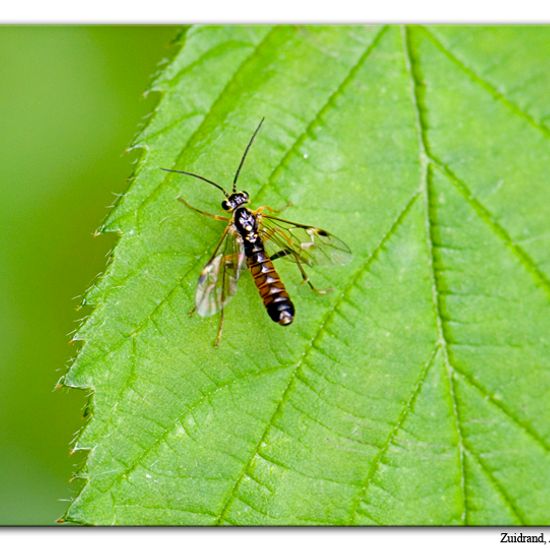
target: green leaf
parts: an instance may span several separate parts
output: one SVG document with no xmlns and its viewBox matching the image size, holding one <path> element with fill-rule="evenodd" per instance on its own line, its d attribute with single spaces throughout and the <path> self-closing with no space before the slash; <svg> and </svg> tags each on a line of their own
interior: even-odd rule
<svg viewBox="0 0 550 550">
<path fill-rule="evenodd" d="M 549 27 L 383 27 L 210 26 L 190 28 L 183 38 L 181 51 L 153 85 L 163 98 L 135 146 L 145 149 L 130 189 L 117 206 L 103 229 L 122 233 L 110 267 L 86 298 L 95 308 L 77 337 L 85 342 L 64 383 L 93 390 L 92 415 L 76 447 L 90 450 L 84 473 L 86 484 L 67 512 L 67 521 L 95 524 L 545 524 L 550 523 L 550 315 L 549 141 L 550 31 Z M 295 324 L 285 329 L 270 321 L 248 273 L 242 277 L 238 294 L 227 308 L 223 340 L 218 350 L 212 347 L 218 319 L 189 317 L 198 275 L 224 226 L 186 209 L 176 199 L 180 194 L 197 207 L 220 213 L 221 193 L 200 181 L 160 171 L 161 167 L 190 170 L 228 185 L 251 133 L 263 115 L 267 118 L 240 177 L 255 206 L 287 207 L 284 217 L 325 228 L 349 243 L 354 255 L 350 266 L 310 270 L 314 285 L 335 288 L 327 297 L 311 293 L 293 264 L 282 261 L 278 268 L 297 307 Z"/>
</svg>

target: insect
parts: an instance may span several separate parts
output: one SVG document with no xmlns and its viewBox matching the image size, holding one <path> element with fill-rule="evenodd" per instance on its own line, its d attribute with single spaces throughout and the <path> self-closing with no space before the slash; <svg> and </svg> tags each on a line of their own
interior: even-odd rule
<svg viewBox="0 0 550 550">
<path fill-rule="evenodd" d="M 247 144 L 233 179 L 231 193 L 227 192 L 221 185 L 201 175 L 187 171 L 162 168 L 166 171 L 194 177 L 219 189 L 225 197 L 220 205 L 230 216 L 220 216 L 195 208 L 182 197 L 177 199 L 193 211 L 212 219 L 225 222 L 226 226 L 210 258 L 204 267 L 199 277 L 194 306 L 190 313 L 197 312 L 200 316 L 205 317 L 220 313 L 219 325 L 214 345 L 218 345 L 221 339 L 225 307 L 236 292 L 239 278 L 246 264 L 252 276 L 270 318 L 282 326 L 289 326 L 295 318 L 295 308 L 273 262 L 280 258 L 285 258 L 296 264 L 303 280 L 314 292 L 323 293 L 327 291 L 317 290 L 310 281 L 304 267 L 322 263 L 345 264 L 351 257 L 351 251 L 345 243 L 325 230 L 308 225 L 293 222 L 265 213 L 266 210 L 273 213 L 277 211 L 265 205 L 254 210 L 248 209 L 249 195 L 246 191 L 237 191 L 238 178 L 248 153 L 263 123 L 263 117 Z"/>
</svg>

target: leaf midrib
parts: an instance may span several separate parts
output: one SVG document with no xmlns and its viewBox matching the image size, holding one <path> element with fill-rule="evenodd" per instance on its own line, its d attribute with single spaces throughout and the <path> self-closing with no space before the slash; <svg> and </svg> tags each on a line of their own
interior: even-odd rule
<svg viewBox="0 0 550 550">
<path fill-rule="evenodd" d="M 433 228 L 433 222 L 430 215 L 431 209 L 430 178 L 430 163 L 428 152 L 425 117 L 418 99 L 418 88 L 419 84 L 415 69 L 415 60 L 412 54 L 409 32 L 405 26 L 402 30 L 402 37 L 405 61 L 409 74 L 413 107 L 415 112 L 418 138 L 418 145 L 420 161 L 420 188 L 424 201 L 426 244 L 428 249 L 429 267 L 432 284 L 432 299 L 436 322 L 438 341 L 442 351 L 449 385 L 449 395 L 452 405 L 459 451 L 460 485 L 462 503 L 461 522 L 466 525 L 468 519 L 467 512 L 467 486 L 464 456 L 464 447 L 460 411 L 456 395 L 454 376 L 454 368 L 449 358 L 448 340 L 441 311 L 442 311 L 438 272 L 435 267 Z"/>
</svg>

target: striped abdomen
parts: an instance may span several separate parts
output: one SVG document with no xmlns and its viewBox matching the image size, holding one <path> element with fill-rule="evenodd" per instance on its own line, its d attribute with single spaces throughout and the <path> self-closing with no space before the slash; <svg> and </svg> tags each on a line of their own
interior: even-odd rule
<svg viewBox="0 0 550 550">
<path fill-rule="evenodd" d="M 247 264 L 269 315 L 272 320 L 284 326 L 292 323 L 295 311 L 292 303 L 282 281 L 276 271 L 272 262 L 266 254 L 262 246 L 257 245 L 251 250 L 247 252 Z"/>
</svg>

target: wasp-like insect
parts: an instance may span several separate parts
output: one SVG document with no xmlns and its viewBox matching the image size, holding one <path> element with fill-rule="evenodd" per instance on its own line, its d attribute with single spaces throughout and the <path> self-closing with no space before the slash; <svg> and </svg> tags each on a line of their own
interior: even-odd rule
<svg viewBox="0 0 550 550">
<path fill-rule="evenodd" d="M 221 338 L 225 306 L 236 292 L 238 280 L 246 262 L 270 318 L 285 327 L 294 321 L 295 308 L 284 285 L 273 264 L 277 258 L 286 258 L 296 264 L 304 281 L 316 292 L 325 293 L 314 288 L 303 267 L 321 263 L 345 264 L 351 258 L 350 249 L 344 242 L 322 229 L 290 221 L 264 213 L 265 210 L 277 212 L 266 206 L 251 210 L 245 206 L 250 201 L 247 191 L 237 191 L 237 181 L 247 155 L 263 123 L 263 118 L 247 144 L 233 179 L 232 189 L 230 194 L 218 183 L 192 172 L 162 168 L 163 170 L 197 178 L 219 189 L 225 197 L 221 204 L 222 208 L 230 213 L 230 217 L 215 215 L 195 208 L 182 197 L 178 199 L 190 209 L 205 216 L 226 223 L 224 231 L 209 260 L 200 274 L 193 311 L 204 317 L 220 313 L 219 327 L 214 345 L 218 345 Z"/>
</svg>

